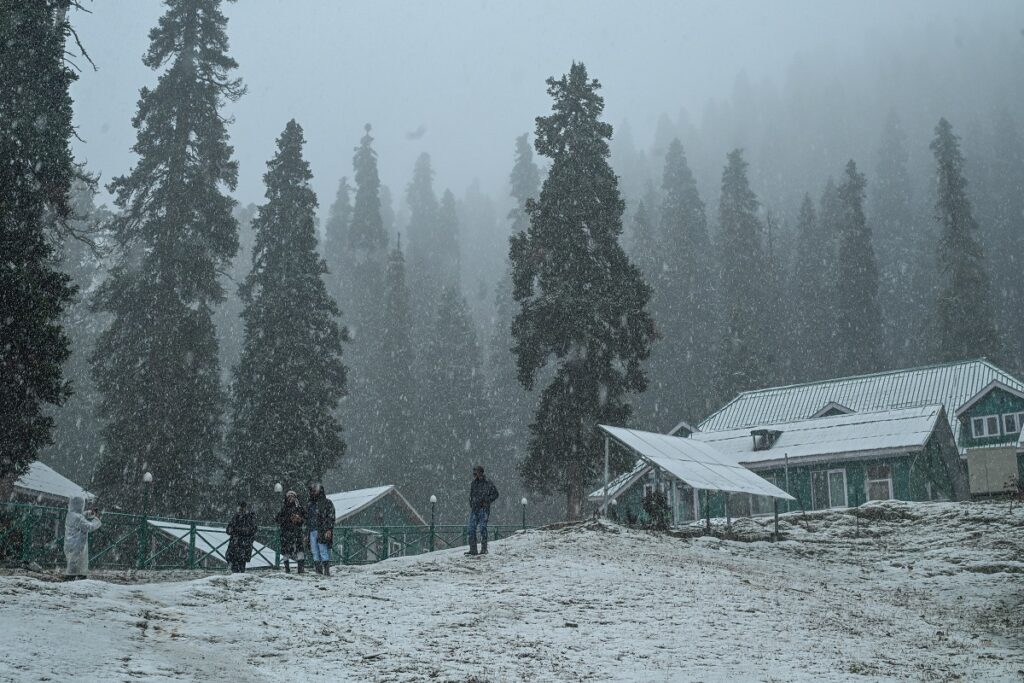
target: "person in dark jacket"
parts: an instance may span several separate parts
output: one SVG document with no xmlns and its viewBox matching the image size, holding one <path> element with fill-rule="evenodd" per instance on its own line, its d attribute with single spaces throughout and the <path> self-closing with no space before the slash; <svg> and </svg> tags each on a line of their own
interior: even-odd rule
<svg viewBox="0 0 1024 683">
<path fill-rule="evenodd" d="M 465 555 L 487 554 L 488 550 L 487 524 L 491 505 L 499 496 L 498 491 L 494 484 L 485 478 L 483 466 L 478 465 L 473 468 L 473 479 L 470 490 L 470 514 L 467 532 L 469 543 L 469 550 Z M 477 551 L 477 530 L 479 526 L 481 541 L 480 552 Z"/>
<path fill-rule="evenodd" d="M 330 575 L 330 554 L 333 543 L 333 529 L 335 521 L 335 507 L 325 493 L 322 485 L 317 483 L 309 487 L 309 500 L 306 513 L 306 523 L 309 530 L 309 542 L 317 574 Z"/>
<path fill-rule="evenodd" d="M 277 514 L 275 520 L 279 526 L 280 532 L 280 551 L 284 558 L 284 566 L 286 573 L 290 573 L 290 561 L 294 560 L 297 564 L 297 573 L 303 574 L 305 561 L 303 531 L 305 513 L 298 501 L 296 491 L 288 491 L 281 509 Z"/>
<path fill-rule="evenodd" d="M 247 562 L 251 559 L 253 544 L 258 529 L 256 520 L 255 513 L 249 510 L 246 502 L 240 502 L 238 511 L 227 526 L 227 533 L 229 537 L 229 542 L 226 555 L 232 573 L 244 573 Z"/>
</svg>

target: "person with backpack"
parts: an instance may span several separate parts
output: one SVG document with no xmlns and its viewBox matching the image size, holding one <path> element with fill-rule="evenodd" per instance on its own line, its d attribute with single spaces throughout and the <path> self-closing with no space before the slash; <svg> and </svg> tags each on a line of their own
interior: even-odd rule
<svg viewBox="0 0 1024 683">
<path fill-rule="evenodd" d="M 309 500 L 306 513 L 306 523 L 309 530 L 309 540 L 311 553 L 313 557 L 316 573 L 330 576 L 330 555 L 333 544 L 333 529 L 335 521 L 335 508 L 331 500 L 327 497 L 321 484 L 315 483 L 309 486 Z"/>
<path fill-rule="evenodd" d="M 473 556 L 488 553 L 487 523 L 491 504 L 499 498 L 497 487 L 484 476 L 484 469 L 480 464 L 473 467 L 473 479 L 470 489 L 470 516 L 467 531 L 469 542 L 469 551 L 464 554 Z M 480 552 L 477 551 L 477 528 L 479 528 L 481 540 Z"/>
<path fill-rule="evenodd" d="M 231 573 L 244 573 L 248 562 L 252 555 L 253 545 L 258 529 L 255 513 L 248 509 L 247 503 L 243 501 L 239 503 L 239 508 L 228 525 L 226 530 L 229 537 L 229 542 L 226 554 L 226 558 L 229 564 Z"/>
<path fill-rule="evenodd" d="M 280 551 L 284 559 L 285 573 L 291 573 L 290 563 L 293 559 L 297 565 L 297 573 L 303 574 L 305 561 L 303 531 L 305 514 L 299 502 L 295 491 L 287 491 L 281 510 L 277 514 L 275 520 L 279 526 L 280 532 Z"/>
</svg>

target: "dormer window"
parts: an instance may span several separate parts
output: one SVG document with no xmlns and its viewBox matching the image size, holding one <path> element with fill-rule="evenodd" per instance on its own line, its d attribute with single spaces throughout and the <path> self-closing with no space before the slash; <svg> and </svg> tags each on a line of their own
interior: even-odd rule
<svg viewBox="0 0 1024 683">
<path fill-rule="evenodd" d="M 766 429 L 758 429 L 750 431 L 753 438 L 753 451 L 760 451 L 769 450 L 775 444 L 783 431 Z"/>
<path fill-rule="evenodd" d="M 1014 413 L 1008 413 L 1003 415 L 1003 433 L 1009 435 L 1021 432 L 1024 421 L 1024 412 L 1018 412 Z"/>
<path fill-rule="evenodd" d="M 1000 435 L 999 415 L 988 415 L 984 416 L 973 417 L 971 421 L 972 435 L 975 438 L 986 438 Z"/>
</svg>

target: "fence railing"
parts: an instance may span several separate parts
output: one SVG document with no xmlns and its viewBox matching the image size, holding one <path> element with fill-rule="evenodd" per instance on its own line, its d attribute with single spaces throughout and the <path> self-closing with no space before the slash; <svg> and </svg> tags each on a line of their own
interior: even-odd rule
<svg viewBox="0 0 1024 683">
<path fill-rule="evenodd" d="M 106 512 L 102 516 L 102 526 L 89 535 L 90 569 L 181 569 L 228 570 L 225 555 L 229 540 L 223 523 Z M 334 561 L 343 564 L 368 564 L 394 557 L 415 555 L 467 545 L 466 527 L 459 525 L 431 525 L 417 526 L 335 526 L 332 554 Z M 20 503 L 0 503 L 0 566 L 36 566 L 49 570 L 65 566 L 63 550 L 65 509 Z M 276 527 L 259 527 L 253 549 L 253 555 L 248 565 L 251 569 L 279 568 L 282 562 L 280 530 Z M 489 525 L 490 540 L 499 540 L 527 527 L 520 525 Z"/>
</svg>

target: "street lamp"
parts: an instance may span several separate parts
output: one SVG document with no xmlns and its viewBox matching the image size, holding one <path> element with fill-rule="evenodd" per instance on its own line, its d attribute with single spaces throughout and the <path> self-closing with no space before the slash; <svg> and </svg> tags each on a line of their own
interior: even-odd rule
<svg viewBox="0 0 1024 683">
<path fill-rule="evenodd" d="M 436 495 L 431 495 L 429 500 L 431 505 L 430 541 L 430 550 L 432 553 L 435 549 L 435 509 L 437 501 Z"/>
<path fill-rule="evenodd" d="M 153 475 L 148 471 L 144 473 L 142 480 L 144 484 L 143 491 L 143 512 L 144 516 L 148 515 L 149 494 L 153 480 Z"/>
<path fill-rule="evenodd" d="M 521 498 L 522 514 L 522 529 L 526 529 L 526 507 L 528 502 L 526 497 Z"/>
<path fill-rule="evenodd" d="M 139 548 L 138 555 L 137 568 L 141 570 L 145 568 L 148 545 L 148 514 L 149 494 L 153 479 L 153 475 L 148 471 L 143 474 L 142 480 L 143 482 L 143 515 L 139 525 L 138 534 Z"/>
<path fill-rule="evenodd" d="M 274 487 L 274 489 L 275 493 L 279 494 L 283 492 L 283 487 L 281 483 L 277 482 Z"/>
</svg>

